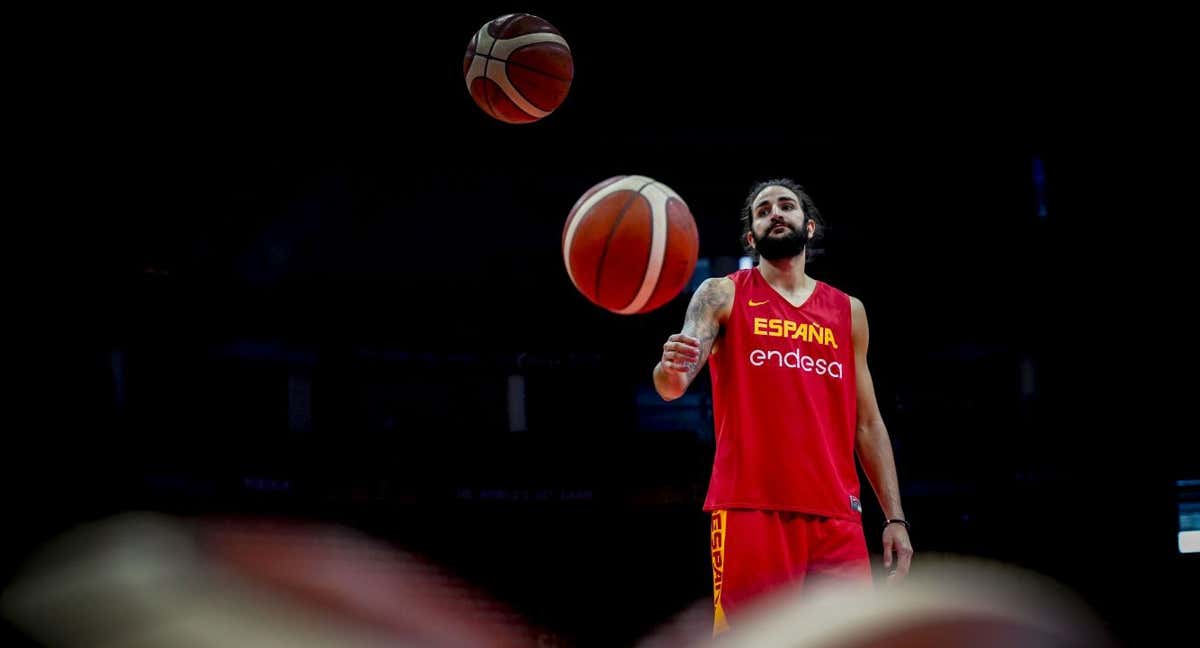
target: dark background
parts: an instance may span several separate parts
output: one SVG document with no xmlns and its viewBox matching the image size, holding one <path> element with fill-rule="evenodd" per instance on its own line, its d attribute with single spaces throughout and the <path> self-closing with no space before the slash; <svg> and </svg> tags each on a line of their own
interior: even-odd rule
<svg viewBox="0 0 1200 648">
<path fill-rule="evenodd" d="M 692 10 L 440 5 L 416 11 L 248 13 L 234 9 L 73 17 L 65 38 L 77 53 L 42 83 L 62 94 L 43 115 L 59 125 L 39 156 L 55 168 L 45 195 L 61 251 L 43 264 L 70 267 L 67 288 L 39 296 L 55 320 L 24 384 L 35 388 L 31 418 L 12 417 L 10 571 L 36 543 L 76 523 L 128 509 L 287 516 L 346 524 L 433 559 L 578 645 L 626 645 L 710 591 L 705 515 L 700 510 L 714 449 L 705 376 L 681 402 L 660 404 L 648 379 L 666 335 L 679 331 L 689 292 L 648 316 L 622 317 L 595 308 L 574 290 L 562 266 L 560 240 L 565 216 L 580 193 L 613 174 L 643 174 L 664 182 L 685 198 L 699 226 L 702 269 L 720 275 L 737 266 L 740 204 L 753 181 L 786 174 L 807 186 L 830 226 L 811 274 L 864 300 L 871 320 L 871 372 L 891 435 L 917 552 L 942 551 L 1000 559 L 1048 573 L 1079 592 L 1126 641 L 1184 625 L 1181 587 L 1198 582 L 1195 556 L 1177 554 L 1177 480 L 1198 478 L 1200 462 L 1163 360 L 1177 348 L 1172 302 L 1152 292 L 1172 276 L 1150 265 L 1171 243 L 1120 190 L 1143 181 L 1149 158 L 1130 147 L 1149 142 L 1163 159 L 1176 145 L 1158 137 L 1168 111 L 1146 110 L 1159 70 L 1129 56 L 1135 26 L 1079 15 L 1055 21 L 1034 11 L 987 15 L 726 8 Z M 573 47 L 576 78 L 565 104 L 539 123 L 514 127 L 491 120 L 471 100 L 460 75 L 465 44 L 482 23 L 508 11 L 528 11 L 554 22 Z M 527 429 L 510 431 L 506 397 L 512 375 L 525 381 Z M 871 550 L 879 553 L 879 508 L 868 494 L 866 524 Z"/>
</svg>

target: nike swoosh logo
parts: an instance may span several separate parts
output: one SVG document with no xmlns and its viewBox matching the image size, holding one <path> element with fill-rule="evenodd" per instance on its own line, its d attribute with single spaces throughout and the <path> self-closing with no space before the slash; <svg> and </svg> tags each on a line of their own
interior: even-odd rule
<svg viewBox="0 0 1200 648">
<path fill-rule="evenodd" d="M 761 302 L 756 302 L 752 300 L 748 300 L 748 306 L 753 307 L 761 305 L 768 303 L 769 300 L 759 301 Z"/>
</svg>

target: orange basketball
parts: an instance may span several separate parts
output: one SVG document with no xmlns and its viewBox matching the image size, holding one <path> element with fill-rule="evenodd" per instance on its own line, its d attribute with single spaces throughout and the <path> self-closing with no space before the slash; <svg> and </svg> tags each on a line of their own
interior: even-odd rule
<svg viewBox="0 0 1200 648">
<path fill-rule="evenodd" d="M 691 212 L 683 200 L 669 187 L 644 176 L 616 176 L 597 184 L 581 196 L 567 217 L 562 240 L 564 262 L 569 276 L 575 287 L 593 303 L 618 314 L 638 314 L 652 311 L 674 298 L 688 282 L 695 268 L 699 249 L 697 228 Z"/>
<path fill-rule="evenodd" d="M 493 118 L 509 123 L 528 123 L 544 118 L 556 109 L 566 98 L 573 76 L 573 60 L 568 44 L 555 27 L 545 20 L 529 14 L 517 13 L 499 17 L 480 28 L 469 43 L 464 62 L 464 73 L 467 86 L 477 105 Z"/>
</svg>

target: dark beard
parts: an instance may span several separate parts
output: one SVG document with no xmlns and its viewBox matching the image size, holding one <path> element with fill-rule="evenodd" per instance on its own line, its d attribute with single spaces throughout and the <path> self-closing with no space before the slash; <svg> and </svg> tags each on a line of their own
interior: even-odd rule
<svg viewBox="0 0 1200 648">
<path fill-rule="evenodd" d="M 786 235 L 778 237 L 771 237 L 769 233 L 775 227 L 771 226 L 766 235 L 760 238 L 755 236 L 754 240 L 756 249 L 760 257 L 772 261 L 782 259 L 791 258 L 803 253 L 808 241 L 808 235 L 807 228 L 803 228 L 799 232 L 791 228 Z"/>
</svg>

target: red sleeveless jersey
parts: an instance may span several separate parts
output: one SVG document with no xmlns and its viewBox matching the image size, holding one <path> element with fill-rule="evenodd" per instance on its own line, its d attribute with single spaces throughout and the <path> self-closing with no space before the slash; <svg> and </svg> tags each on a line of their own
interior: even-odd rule
<svg viewBox="0 0 1200 648">
<path fill-rule="evenodd" d="M 704 510 L 745 508 L 795 511 L 835 518 L 860 520 L 861 512 L 854 449 L 857 404 L 850 300 L 846 294 L 818 280 L 810 297 L 799 308 L 791 305 L 767 283 L 756 267 L 727 275 L 735 284 L 734 302 L 728 320 L 708 360 L 713 391 L 716 454 Z"/>
</svg>

